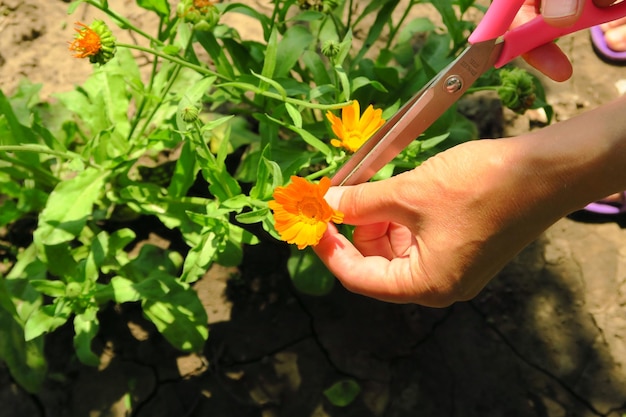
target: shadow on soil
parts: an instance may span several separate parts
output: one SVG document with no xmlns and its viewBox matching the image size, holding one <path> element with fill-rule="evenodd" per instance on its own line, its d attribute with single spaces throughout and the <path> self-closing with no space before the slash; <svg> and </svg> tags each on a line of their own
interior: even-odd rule
<svg viewBox="0 0 626 417">
<path fill-rule="evenodd" d="M 390 305 L 348 293 L 339 285 L 326 297 L 308 297 L 294 291 L 283 266 L 289 251 L 283 246 L 269 243 L 247 249 L 243 268 L 237 273 L 223 269 L 207 273 L 206 279 L 224 283 L 220 296 L 208 301 L 209 312 L 222 306 L 230 307 L 230 319 L 210 324 L 211 333 L 203 355 L 183 354 L 172 349 L 142 317 L 138 305 L 112 306 L 101 314 L 102 328 L 96 344 L 103 357 L 100 370 L 80 365 L 72 355 L 70 327 L 49 336 L 50 377 L 41 393 L 31 396 L 14 385 L 4 369 L 0 369 L 0 416 L 92 417 L 97 416 L 210 416 L 214 417 L 405 416 L 608 416 L 617 417 L 626 411 L 626 383 L 622 372 L 592 314 L 587 311 L 581 268 L 566 250 L 544 237 L 526 248 L 475 300 L 445 309 L 432 309 L 411 305 Z M 332 385 L 346 379 L 357 381 L 361 391 L 354 401 L 343 407 L 332 405 L 322 392 Z"/>
</svg>

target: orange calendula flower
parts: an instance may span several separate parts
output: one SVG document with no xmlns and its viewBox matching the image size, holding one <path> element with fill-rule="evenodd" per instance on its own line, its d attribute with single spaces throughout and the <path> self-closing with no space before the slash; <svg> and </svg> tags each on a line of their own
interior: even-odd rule
<svg viewBox="0 0 626 417">
<path fill-rule="evenodd" d="M 91 63 L 106 64 L 114 55 L 116 50 L 115 39 L 112 33 L 103 20 L 96 20 L 89 26 L 77 21 L 75 29 L 76 33 L 73 41 L 70 42 L 69 49 L 74 52 L 74 57 L 79 58 L 89 58 Z"/>
<path fill-rule="evenodd" d="M 328 111 L 326 115 L 337 138 L 330 141 L 331 145 L 344 148 L 351 152 L 355 152 L 383 125 L 385 121 L 382 117 L 382 109 L 374 109 L 372 105 L 368 106 L 362 116 L 360 114 L 360 105 L 355 99 L 352 104 L 343 108 L 341 118 L 335 116 L 332 112 Z"/>
<path fill-rule="evenodd" d="M 283 240 L 291 244 L 296 244 L 299 250 L 309 246 L 313 246 L 317 244 L 326 230 L 328 222 L 343 223 L 343 213 L 335 210 L 324 200 L 324 196 L 328 190 L 331 183 L 329 178 L 323 177 L 318 184 L 312 183 L 301 177 L 292 176 L 290 184 L 284 187 L 277 187 L 273 193 L 274 200 L 269 202 L 269 207 L 274 211 L 275 227 Z"/>
</svg>

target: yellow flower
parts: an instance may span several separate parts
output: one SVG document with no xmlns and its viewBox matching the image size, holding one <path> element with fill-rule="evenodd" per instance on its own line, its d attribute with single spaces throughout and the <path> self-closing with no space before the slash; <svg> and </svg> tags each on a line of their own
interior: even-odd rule
<svg viewBox="0 0 626 417">
<path fill-rule="evenodd" d="M 360 116 L 360 109 L 358 101 L 354 100 L 351 105 L 347 106 L 342 109 L 342 118 L 335 116 L 332 112 L 328 111 L 326 116 L 330 123 L 333 131 L 338 139 L 332 139 L 330 144 L 336 147 L 342 147 L 351 152 L 355 152 L 383 125 L 385 121 L 382 117 L 382 109 L 374 109 L 372 105 L 368 106 L 362 116 Z"/>
<path fill-rule="evenodd" d="M 290 184 L 284 187 L 277 187 L 273 194 L 274 200 L 269 202 L 269 207 L 273 210 L 276 230 L 280 235 L 281 239 L 291 244 L 296 244 L 299 250 L 308 246 L 317 244 L 326 230 L 328 222 L 341 223 L 343 219 L 343 213 L 335 210 L 323 199 L 330 186 L 330 179 L 324 176 L 318 184 L 311 183 L 300 177 L 292 176 Z"/>
<path fill-rule="evenodd" d="M 74 41 L 70 42 L 69 49 L 75 53 L 73 57 L 80 58 L 89 58 L 91 63 L 95 63 L 104 64 L 110 60 L 114 55 L 116 50 L 115 39 L 112 33 L 105 23 L 101 20 L 96 20 L 89 26 L 76 21 L 75 33 Z"/>
</svg>

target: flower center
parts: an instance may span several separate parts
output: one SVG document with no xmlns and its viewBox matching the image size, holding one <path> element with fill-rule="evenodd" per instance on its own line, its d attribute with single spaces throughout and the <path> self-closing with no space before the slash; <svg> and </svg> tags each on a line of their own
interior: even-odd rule
<svg viewBox="0 0 626 417">
<path fill-rule="evenodd" d="M 354 149 L 358 149 L 363 143 L 363 136 L 361 132 L 357 131 L 349 131 L 348 133 L 347 131 L 347 136 L 344 140 L 344 141 L 350 148 Z"/>
<path fill-rule="evenodd" d="M 317 222 L 320 213 L 320 209 L 319 202 L 314 198 L 310 197 L 302 200 L 302 201 L 299 205 L 299 210 L 302 216 L 311 223 Z"/>
</svg>

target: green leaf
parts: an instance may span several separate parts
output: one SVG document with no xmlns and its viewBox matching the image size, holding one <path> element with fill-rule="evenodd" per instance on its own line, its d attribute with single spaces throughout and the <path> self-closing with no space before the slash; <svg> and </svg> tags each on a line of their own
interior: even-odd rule
<svg viewBox="0 0 626 417">
<path fill-rule="evenodd" d="M 61 297 L 65 295 L 66 291 L 66 286 L 64 282 L 56 280 L 31 280 L 30 283 L 36 290 L 45 295 L 52 297 Z"/>
<path fill-rule="evenodd" d="M 168 16 L 170 11 L 169 10 L 169 4 L 167 0 L 137 0 L 137 4 L 142 7 L 148 10 L 153 11 L 157 13 L 162 16 Z"/>
<path fill-rule="evenodd" d="M 361 88 L 370 85 L 377 90 L 383 92 L 388 93 L 388 90 L 379 82 L 375 80 L 371 80 L 365 77 L 357 77 L 352 80 L 352 87 L 351 89 L 352 93 Z"/>
<path fill-rule="evenodd" d="M 261 73 L 262 76 L 269 79 L 273 78 L 276 66 L 277 59 L 278 43 L 278 31 L 276 27 L 274 27 L 271 32 L 265 52 L 265 56 L 264 63 Z M 265 88 L 261 86 L 262 90 Z"/>
<path fill-rule="evenodd" d="M 308 49 L 310 44 L 314 41 L 313 35 L 304 26 L 291 26 L 283 35 L 283 37 L 279 43 L 276 58 L 276 66 L 274 74 L 274 78 L 284 77 L 288 75 L 290 71 L 294 66 L 304 51 Z"/>
<path fill-rule="evenodd" d="M 226 3 L 222 13 L 233 12 L 243 14 L 259 21 L 263 29 L 264 35 L 264 39 L 268 39 L 270 30 L 275 26 L 274 21 L 264 14 L 265 13 L 260 12 L 254 8 L 244 4 L 235 2 L 230 3 Z"/>
<path fill-rule="evenodd" d="M 263 208 L 248 212 L 242 213 L 235 216 L 237 221 L 243 224 L 252 224 L 257 223 L 261 221 L 269 216 L 270 212 L 269 208 Z"/>
<path fill-rule="evenodd" d="M 58 184 L 52 192 L 45 207 L 40 216 L 37 229 L 34 233 L 34 239 L 38 246 L 47 245 L 54 245 L 70 241 L 79 235 L 93 211 L 93 206 L 103 192 L 104 181 L 107 173 L 93 168 L 89 168 L 71 179 Z"/>
<path fill-rule="evenodd" d="M 288 261 L 288 269 L 294 286 L 300 291 L 306 294 L 319 296 L 327 294 L 332 290 L 335 280 L 333 276 L 310 248 L 302 250 L 292 247 L 292 254 Z"/>
<path fill-rule="evenodd" d="M 283 176 L 281 168 L 276 162 L 271 159 L 271 146 L 268 144 L 264 149 L 257 165 L 256 178 L 256 183 L 250 192 L 250 197 L 254 199 L 265 200 L 271 197 L 274 189 L 278 186 L 283 185 Z"/>
<path fill-rule="evenodd" d="M 302 60 L 307 69 L 310 71 L 317 86 L 326 85 L 331 84 L 331 79 L 328 70 L 325 65 L 319 54 L 313 51 L 307 50 L 302 54 Z"/>
<path fill-rule="evenodd" d="M 18 119 L 9 101 L 2 91 L 0 89 L 0 115 L 3 115 L 7 123 L 8 131 L 9 135 L 4 135 L 0 136 L 0 145 L 13 145 L 21 143 L 36 143 L 36 137 L 30 128 L 21 124 Z"/>
<path fill-rule="evenodd" d="M 359 62 L 364 57 L 367 52 L 376 42 L 379 39 L 384 27 L 392 21 L 392 14 L 399 2 L 399 0 L 387 0 L 376 16 L 374 23 L 368 28 L 367 34 L 368 33 L 367 37 L 363 43 L 363 46 L 355 58 L 355 62 Z"/>
<path fill-rule="evenodd" d="M 193 184 L 200 167 L 196 162 L 195 153 L 191 148 L 191 144 L 189 141 L 185 141 L 181 149 L 179 157 L 176 163 L 175 169 L 170 183 L 168 189 L 168 195 L 174 198 L 183 197 Z"/>
<path fill-rule="evenodd" d="M 314 136 L 306 130 L 297 127 L 283 122 L 270 116 L 266 115 L 267 118 L 299 134 L 305 142 L 321 152 L 326 156 L 330 156 L 332 152 L 329 146 Z"/>
<path fill-rule="evenodd" d="M 301 113 L 293 105 L 289 103 L 285 103 L 285 104 L 287 111 L 293 122 L 295 127 L 300 128 L 302 128 L 302 124 L 303 122 Z"/>
<path fill-rule="evenodd" d="M 138 283 L 143 282 L 154 273 L 165 274 L 169 274 L 173 275 L 179 273 L 182 262 L 178 253 L 165 250 L 150 244 L 144 244 L 141 248 L 138 256 L 125 265 L 118 273 Z"/>
<path fill-rule="evenodd" d="M 339 96 L 339 101 L 344 101 L 350 99 L 351 95 L 350 81 L 346 72 L 341 66 L 337 65 L 334 67 L 336 75 L 339 79 L 341 86 L 341 93 Z"/>
<path fill-rule="evenodd" d="M 96 299 L 102 302 L 109 300 L 119 304 L 127 302 L 138 301 L 141 299 L 141 295 L 135 286 L 137 286 L 135 282 L 129 279 L 119 276 L 117 276 L 112 278 L 108 284 L 98 289 L 95 294 Z"/>
<path fill-rule="evenodd" d="M 163 276 L 159 279 L 169 290 L 163 297 L 157 300 L 151 299 L 143 301 L 142 305 L 145 316 L 154 323 L 161 334 L 175 347 L 184 351 L 201 351 L 208 336 L 207 315 L 195 291 L 186 284 L 178 282 L 175 278 Z"/>
<path fill-rule="evenodd" d="M 410 21 L 405 25 L 403 27 L 398 34 L 397 43 L 411 42 L 415 34 L 419 33 L 428 32 L 434 31 L 436 27 L 429 18 L 425 17 L 419 17 Z"/>
<path fill-rule="evenodd" d="M 283 101 L 287 99 L 287 92 L 285 88 L 278 82 L 268 77 L 254 73 L 255 72 L 251 71 L 253 75 L 261 80 L 260 88 L 264 91 L 267 90 L 267 86 L 271 86 L 275 88 L 278 94 L 280 94 Z"/>
<path fill-rule="evenodd" d="M 34 312 L 27 320 L 24 329 L 24 337 L 26 341 L 30 341 L 46 333 L 48 333 L 56 329 L 66 323 L 70 316 L 71 310 L 69 306 L 62 301 L 57 303 L 43 306 Z"/>
<path fill-rule="evenodd" d="M 17 312 L 13 303 L 11 299 L 11 295 L 8 290 L 5 279 L 0 279 L 0 308 L 2 309 L 11 315 L 15 317 L 17 316 Z"/>
<path fill-rule="evenodd" d="M 74 0 L 68 7 L 67 14 L 70 15 L 74 13 L 78 6 L 84 2 L 86 0 Z"/>
<path fill-rule="evenodd" d="M 196 31 L 195 36 L 200 44 L 210 56 L 214 62 L 218 72 L 231 79 L 235 79 L 235 75 L 233 71 L 233 66 L 229 61 L 225 54 L 223 49 L 219 44 L 213 33 L 205 31 Z"/>
<path fill-rule="evenodd" d="M 447 139 L 450 135 L 449 133 L 444 133 L 444 134 L 429 138 L 422 141 L 421 142 L 421 149 L 426 150 L 428 150 L 434 148 L 441 143 Z"/>
<path fill-rule="evenodd" d="M 41 260 L 37 258 L 37 251 L 34 244 L 32 244 L 19 254 L 17 261 L 4 280 L 7 292 L 15 308 L 14 314 L 19 318 L 20 323 L 24 323 L 29 318 L 31 314 L 41 306 L 42 300 L 42 295 L 31 286 L 29 281 L 36 280 L 46 280 L 48 272 L 46 265 Z"/>
<path fill-rule="evenodd" d="M 181 282 L 192 283 L 198 280 L 209 268 L 215 257 L 218 250 L 218 241 L 217 234 L 212 230 L 206 230 L 202 235 L 200 242 L 189 251 L 185 260 L 183 267 L 183 272 L 181 278 Z"/>
<path fill-rule="evenodd" d="M 81 314 L 76 315 L 73 322 L 75 334 L 73 340 L 76 353 L 80 361 L 86 365 L 95 366 L 99 365 L 100 361 L 98 357 L 91 348 L 91 344 L 99 329 L 99 322 L 97 316 L 98 306 L 92 306 Z"/>
<path fill-rule="evenodd" d="M 119 304 L 129 302 L 133 302 L 151 298 L 159 298 L 165 295 L 168 291 L 155 276 L 159 276 L 163 274 L 158 271 L 153 276 L 147 277 L 142 281 L 138 283 L 122 276 L 114 276 L 108 284 L 100 287 L 94 294 L 99 303 L 103 303 L 107 301 L 113 301 Z"/>
<path fill-rule="evenodd" d="M 353 379 L 346 379 L 337 382 L 323 392 L 327 399 L 334 405 L 340 407 L 344 407 L 352 403 L 359 393 L 360 393 L 361 389 L 360 385 Z"/>
<path fill-rule="evenodd" d="M 60 243 L 62 244 L 50 245 L 43 245 L 42 249 L 39 250 L 39 258 L 46 263 L 48 272 L 59 277 L 68 277 L 74 275 L 78 264 L 72 255 L 71 250 L 72 248 L 66 243 Z"/>
<path fill-rule="evenodd" d="M 23 328 L 11 315 L 4 310 L 0 308 L 0 361 L 6 363 L 12 376 L 18 384 L 29 392 L 34 393 L 38 391 L 45 378 L 47 369 L 47 365 L 44 354 L 44 339 L 41 337 L 28 341 L 25 340 Z"/>
</svg>

